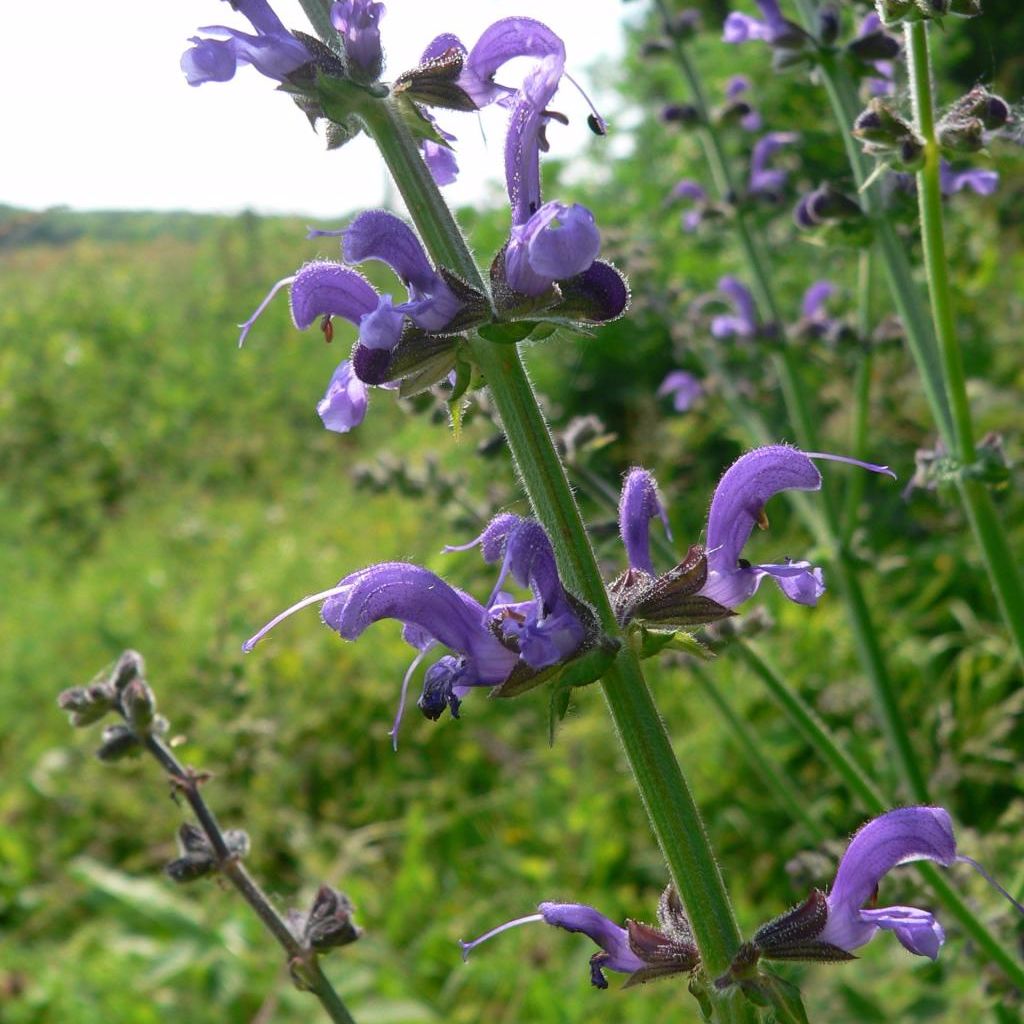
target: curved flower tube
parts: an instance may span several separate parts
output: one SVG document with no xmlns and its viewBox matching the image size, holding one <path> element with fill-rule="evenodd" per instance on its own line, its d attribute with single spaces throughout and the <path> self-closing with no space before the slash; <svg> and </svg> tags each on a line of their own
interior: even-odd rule
<svg viewBox="0 0 1024 1024">
<path fill-rule="evenodd" d="M 721 278 L 718 283 L 718 291 L 724 294 L 733 310 L 732 314 L 719 314 L 712 318 L 710 327 L 712 335 L 720 340 L 729 337 L 752 338 L 758 334 L 760 328 L 755 302 L 749 289 L 736 277 L 728 275 Z"/>
<path fill-rule="evenodd" d="M 384 4 L 370 0 L 339 0 L 332 5 L 330 13 L 331 24 L 339 31 L 347 59 L 347 68 L 352 76 L 362 82 L 374 82 L 381 74 L 383 67 L 383 57 L 380 40 L 379 21 L 386 9 Z"/>
<path fill-rule="evenodd" d="M 768 163 L 778 150 L 799 140 L 800 136 L 795 132 L 768 132 L 756 142 L 752 151 L 748 184 L 748 190 L 751 195 L 762 196 L 775 202 L 780 199 L 788 178 L 788 171 L 769 167 Z"/>
<path fill-rule="evenodd" d="M 641 468 L 632 468 L 624 479 L 619 506 L 619 523 L 620 535 L 627 554 L 629 566 L 652 576 L 656 575 L 650 553 L 649 522 L 659 517 L 670 542 L 672 537 L 667 513 L 658 493 L 656 481 L 651 473 Z"/>
<path fill-rule="evenodd" d="M 693 374 L 682 370 L 670 371 L 656 391 L 656 397 L 672 396 L 674 410 L 679 413 L 687 412 L 704 393 L 704 389 L 700 379 Z"/>
</svg>

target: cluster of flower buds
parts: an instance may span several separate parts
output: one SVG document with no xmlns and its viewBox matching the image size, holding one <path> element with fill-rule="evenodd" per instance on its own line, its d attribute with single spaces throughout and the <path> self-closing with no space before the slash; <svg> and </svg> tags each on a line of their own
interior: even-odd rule
<svg viewBox="0 0 1024 1024">
<path fill-rule="evenodd" d="M 821 233 L 830 243 L 858 246 L 869 245 L 872 237 L 871 225 L 857 199 L 844 193 L 828 182 L 823 182 L 818 187 L 802 196 L 793 211 L 793 219 L 799 229 Z"/>
<path fill-rule="evenodd" d="M 1002 129 L 1011 121 L 1010 107 L 1005 100 L 987 90 L 984 86 L 978 85 L 954 103 L 945 113 L 936 128 L 938 142 L 945 151 L 953 153 L 974 153 L 984 148 L 990 137 L 989 133 Z"/>
<path fill-rule="evenodd" d="M 221 865 L 215 849 L 204 831 L 195 825 L 186 822 L 180 826 L 177 836 L 179 856 L 165 865 L 164 871 L 171 880 L 180 884 L 185 884 L 216 873 Z M 223 832 L 222 837 L 229 857 L 239 861 L 248 855 L 250 846 L 248 834 L 244 830 L 232 829 Z"/>
<path fill-rule="evenodd" d="M 354 906 L 346 895 L 326 885 L 322 885 L 315 895 L 308 913 L 292 910 L 288 914 L 288 925 L 296 939 L 308 950 L 318 952 L 350 944 L 361 937 L 362 931 L 353 921 Z"/>
<path fill-rule="evenodd" d="M 169 728 L 167 720 L 156 713 L 155 695 L 144 677 L 145 668 L 143 658 L 137 651 L 129 650 L 122 654 L 111 670 L 105 670 L 87 685 L 64 690 L 58 697 L 58 706 L 69 713 L 69 720 L 74 727 L 83 727 L 96 723 L 113 711 L 125 721 L 107 726 L 103 731 L 97 755 L 103 761 L 114 761 L 139 754 L 144 737 L 151 733 L 161 735 Z"/>
<path fill-rule="evenodd" d="M 945 16 L 975 17 L 981 14 L 982 10 L 981 0 L 875 0 L 876 9 L 880 18 L 885 25 L 889 26 L 926 20 L 941 21 Z"/>
<path fill-rule="evenodd" d="M 899 169 L 907 171 L 917 170 L 924 162 L 925 146 L 924 141 L 911 124 L 894 111 L 891 104 L 884 99 L 876 96 L 871 99 L 867 107 L 855 120 L 852 131 L 853 135 L 861 140 L 865 153 Z"/>
</svg>

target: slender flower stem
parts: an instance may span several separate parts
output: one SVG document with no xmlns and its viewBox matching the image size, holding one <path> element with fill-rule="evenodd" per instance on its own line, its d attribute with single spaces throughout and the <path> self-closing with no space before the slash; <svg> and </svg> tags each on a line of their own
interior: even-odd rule
<svg viewBox="0 0 1024 1024">
<path fill-rule="evenodd" d="M 237 857 L 231 853 L 213 813 L 202 797 L 196 773 L 181 764 L 159 737 L 149 733 L 142 737 L 143 746 L 165 770 L 175 790 L 183 794 L 197 818 L 216 855 L 219 873 L 227 878 L 253 910 L 287 955 L 292 972 L 319 1001 L 331 1020 L 339 1024 L 354 1024 L 353 1018 L 321 969 L 317 955 L 303 948 L 265 894 Z"/>
<path fill-rule="evenodd" d="M 933 318 L 941 352 L 946 390 L 953 413 L 953 449 L 960 467 L 959 490 L 971 525 L 979 542 L 1001 612 L 1014 639 L 1019 657 L 1024 661 L 1024 585 L 1015 558 L 986 486 L 967 475 L 977 456 L 962 353 L 956 329 L 945 248 L 940 177 L 940 149 L 937 143 L 927 21 L 922 21 L 905 27 L 916 128 L 925 142 L 925 161 L 917 177 L 922 243 Z"/>
<path fill-rule="evenodd" d="M 870 412 L 870 392 L 874 358 L 871 343 L 871 296 L 873 261 L 871 249 L 862 249 L 859 255 L 858 266 L 856 333 L 860 349 L 854 384 L 854 406 L 851 433 L 850 452 L 854 457 L 865 460 L 868 452 L 868 427 Z M 844 543 L 848 543 L 857 525 L 858 512 L 863 496 L 866 477 L 862 474 L 852 474 L 847 484 L 844 509 L 842 518 Z"/>
<path fill-rule="evenodd" d="M 691 921 L 706 971 L 713 977 L 726 969 L 742 938 L 698 811 L 633 650 L 625 643 L 602 681 L 603 692 L 656 836 Z M 592 605 L 604 630 L 612 637 L 620 633 L 573 493 L 515 346 L 473 340 L 471 351 L 489 386 L 518 469 L 535 514 L 550 535 L 563 576 L 569 588 Z M 435 261 L 462 275 L 471 285 L 485 291 L 484 283 L 463 237 L 391 101 L 367 101 L 358 112 L 369 134 L 376 141 L 427 249 Z M 720 1020 L 738 1023 L 755 1020 L 754 1009 L 741 1000 L 726 998 L 715 1004 Z"/>
<path fill-rule="evenodd" d="M 854 760 L 801 697 L 787 687 L 777 672 L 749 641 L 740 641 L 735 645 L 742 657 L 778 702 L 792 723 L 818 755 L 833 768 L 870 815 L 877 815 L 891 809 L 893 802 Z M 1024 992 L 1024 967 L 1009 948 L 994 935 L 951 885 L 949 879 L 931 863 L 919 862 L 914 865 L 940 901 L 995 965 L 1000 968 L 1011 982 Z"/>
</svg>

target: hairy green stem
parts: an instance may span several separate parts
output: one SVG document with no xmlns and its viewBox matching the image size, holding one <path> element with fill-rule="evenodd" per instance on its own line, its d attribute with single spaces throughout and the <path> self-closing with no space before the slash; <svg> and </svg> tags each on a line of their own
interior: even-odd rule
<svg viewBox="0 0 1024 1024">
<path fill-rule="evenodd" d="M 969 521 L 978 540 L 1002 616 L 1014 639 L 1019 658 L 1024 662 L 1024 581 L 987 487 L 969 474 L 977 456 L 962 353 L 956 328 L 945 248 L 940 171 L 941 154 L 936 135 L 936 123 L 931 77 L 928 25 L 927 21 L 907 25 L 905 31 L 916 129 L 925 141 L 925 161 L 917 177 L 922 243 L 932 313 L 941 353 L 946 391 L 953 414 L 953 448 L 960 470 L 958 487 Z"/>
<path fill-rule="evenodd" d="M 776 669 L 761 655 L 750 641 L 740 641 L 735 645 L 741 656 L 779 704 L 795 727 L 821 759 L 833 769 L 870 815 L 878 815 L 892 808 L 894 802 L 864 771 L 836 739 L 802 698 L 785 684 Z M 1011 982 L 1024 992 L 1024 966 L 1015 957 L 1011 947 L 1000 941 L 955 890 L 947 878 L 933 863 L 917 862 L 916 868 L 946 909 L 985 953 L 1004 973 Z"/>
<path fill-rule="evenodd" d="M 864 249 L 859 253 L 857 287 L 857 319 L 856 324 L 857 340 L 860 347 L 854 382 L 854 406 L 851 430 L 850 454 L 859 459 L 868 460 L 868 428 L 870 412 L 870 395 L 873 366 L 873 351 L 871 345 L 871 296 L 873 261 L 871 249 Z M 852 474 L 847 484 L 842 518 L 844 543 L 848 543 L 857 525 L 859 508 L 863 497 L 866 478 L 863 474 Z"/>
<path fill-rule="evenodd" d="M 729 899 L 696 805 L 632 648 L 625 642 L 602 681 L 602 689 L 655 834 L 691 921 L 706 971 L 713 977 L 725 971 L 741 940 Z M 604 630 L 612 638 L 620 635 L 591 546 L 569 483 L 515 346 L 475 339 L 469 343 L 473 357 L 489 386 L 522 481 L 536 516 L 550 535 L 565 584 L 593 607 Z M 391 100 L 366 102 L 358 113 L 379 148 L 431 257 L 483 291 L 485 285 L 466 244 Z M 729 996 L 715 1003 L 721 1021 L 753 1021 L 755 1012 L 745 1002 Z"/>
</svg>

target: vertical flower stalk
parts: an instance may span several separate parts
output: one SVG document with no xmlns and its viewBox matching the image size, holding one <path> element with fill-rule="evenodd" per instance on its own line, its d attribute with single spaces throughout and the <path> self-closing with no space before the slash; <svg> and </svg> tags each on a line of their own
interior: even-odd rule
<svg viewBox="0 0 1024 1024">
<path fill-rule="evenodd" d="M 739 930 L 703 824 L 633 650 L 626 643 L 602 680 L 602 688 L 654 831 L 693 924 L 695 937 L 708 971 L 724 971 L 740 942 Z M 561 573 L 569 587 L 591 604 L 603 629 L 612 637 L 620 632 L 571 488 L 515 346 L 478 339 L 471 342 L 473 357 L 491 389 L 508 441 L 535 514 L 551 537 Z M 354 98 L 354 112 L 377 145 L 433 261 L 455 272 L 480 292 L 487 292 L 481 274 L 410 133 L 391 99 L 365 95 Z M 754 1009 L 737 1000 L 723 999 L 716 1004 L 720 1021 L 753 1022 Z M 318 0 L 301 0 L 308 12 L 318 7 Z"/>
<path fill-rule="evenodd" d="M 961 348 L 956 331 L 951 288 L 946 260 L 942 204 L 941 155 L 937 140 L 927 20 L 905 25 L 915 125 L 925 144 L 925 160 L 917 175 L 922 244 L 933 320 L 941 354 L 945 388 L 952 414 L 953 449 L 961 470 L 958 485 L 966 511 L 982 550 L 1002 615 L 1013 636 L 1020 659 L 1024 661 L 1024 586 L 1014 556 L 984 484 L 968 475 L 977 458 Z"/>
</svg>

